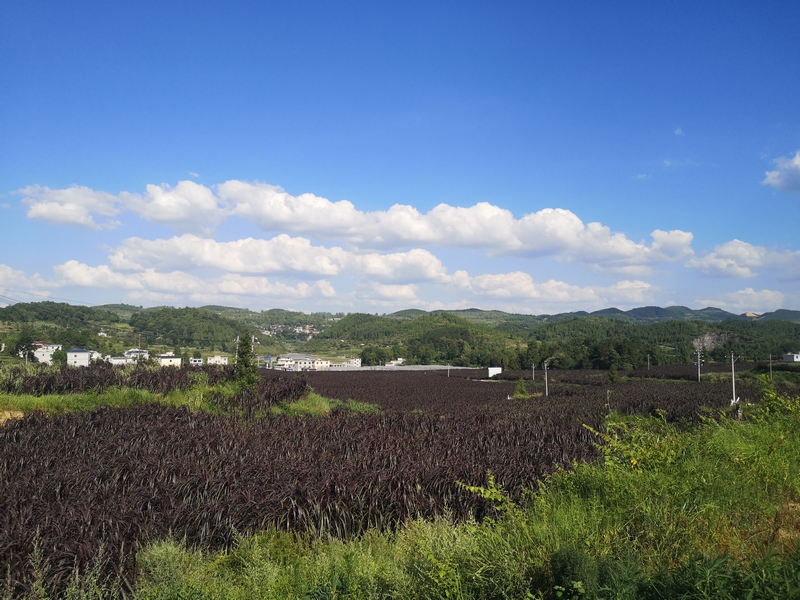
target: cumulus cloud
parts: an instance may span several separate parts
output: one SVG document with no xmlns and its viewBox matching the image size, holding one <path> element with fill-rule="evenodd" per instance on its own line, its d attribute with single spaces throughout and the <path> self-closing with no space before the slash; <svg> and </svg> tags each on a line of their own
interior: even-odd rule
<svg viewBox="0 0 800 600">
<path fill-rule="evenodd" d="M 334 276 L 347 272 L 380 280 L 423 281 L 447 282 L 452 280 L 441 260 L 427 250 L 419 249 L 387 254 L 347 251 L 339 247 L 328 248 L 312 244 L 309 239 L 282 234 L 268 240 L 248 238 L 229 242 L 220 242 L 190 234 L 168 239 L 147 240 L 139 238 L 128 238 L 110 252 L 109 262 L 115 269 L 132 271 L 209 268 L 229 272 L 258 274 L 286 272 L 317 276 Z"/>
<path fill-rule="evenodd" d="M 555 302 L 599 306 L 609 302 L 643 302 L 649 300 L 654 290 L 653 286 L 646 282 L 637 280 L 631 281 L 625 280 L 608 287 L 598 286 L 579 286 L 552 279 L 541 283 L 536 283 L 530 275 L 523 272 L 517 271 L 508 273 L 479 275 L 468 278 L 461 284 L 478 296 L 489 296 L 507 299 L 518 299 L 541 300 L 551 303 Z"/>
<path fill-rule="evenodd" d="M 441 204 L 424 213 L 409 205 L 395 205 L 386 211 L 363 212 L 347 201 L 334 202 L 309 194 L 293 197 L 280 188 L 266 184 L 230 181 L 218 186 L 218 193 L 234 214 L 249 218 L 266 231 L 281 230 L 339 240 L 363 247 L 393 247 L 413 245 L 433 245 L 484 249 L 491 254 L 552 255 L 562 259 L 589 262 L 606 261 L 634 264 L 653 264 L 678 260 L 691 254 L 692 233 L 677 230 L 668 232 L 657 230 L 652 233 L 654 244 L 636 242 L 600 223 L 585 223 L 569 210 L 548 208 L 517 218 L 508 210 L 483 201 L 467 208 Z"/>
<path fill-rule="evenodd" d="M 336 291 L 328 281 L 323 279 L 312 283 L 301 282 L 293 286 L 278 282 L 272 282 L 267 277 L 249 276 L 229 272 L 216 277 L 205 278 L 181 271 L 160 272 L 154 269 L 146 269 L 133 273 L 120 273 L 105 265 L 94 267 L 71 260 L 54 268 L 55 278 L 54 285 L 109 289 L 130 290 L 130 298 L 149 299 L 161 298 L 176 301 L 180 299 L 198 302 L 224 298 L 233 301 L 241 301 L 242 297 L 256 297 L 273 300 L 308 298 L 315 295 L 331 298 L 336 296 Z"/>
<path fill-rule="evenodd" d="M 721 296 L 699 301 L 706 306 L 716 306 L 728 310 L 742 313 L 748 311 L 759 313 L 773 311 L 783 307 L 784 295 L 781 291 L 764 289 L 758 290 L 749 287 L 742 290 L 722 295 Z"/>
<path fill-rule="evenodd" d="M 146 186 L 146 193 L 142 195 L 125 192 L 116 195 L 82 186 L 73 186 L 63 189 L 53 189 L 44 186 L 34 185 L 13 192 L 23 196 L 22 203 L 28 206 L 27 217 L 33 219 L 40 219 L 56 224 L 76 226 L 93 230 L 113 229 L 119 226 L 121 222 L 107 218 L 117 215 L 125 209 L 139 215 L 150 222 L 167 225 L 179 231 L 203 232 L 208 233 L 229 215 L 226 208 L 209 188 L 187 180 L 179 182 L 174 188 L 166 184 Z M 107 217 L 101 221 L 96 217 Z"/>
<path fill-rule="evenodd" d="M 212 188 L 190 181 L 182 181 L 175 185 L 147 185 L 145 195 L 122 193 L 117 196 L 84 188 L 57 190 L 32 186 L 23 190 L 31 218 L 42 218 L 96 229 L 113 223 L 97 224 L 95 215 L 114 215 L 124 208 L 151 222 L 167 225 L 180 232 L 208 235 L 224 220 L 231 215 L 251 220 L 264 231 L 305 236 L 312 239 L 331 240 L 364 251 L 436 246 L 478 249 L 490 255 L 551 256 L 561 260 L 588 263 L 598 269 L 618 270 L 627 267 L 673 262 L 691 255 L 692 234 L 684 231 L 652 231 L 652 243 L 633 240 L 600 223 L 585 223 L 568 209 L 546 208 L 517 218 L 507 209 L 485 202 L 466 207 L 440 204 L 424 214 L 411 205 L 397 204 L 384 211 L 363 211 L 347 200 L 333 201 L 309 193 L 293 196 L 281 188 L 266 183 L 231 180 Z M 643 274 L 647 269 L 640 269 L 635 273 Z"/>
<path fill-rule="evenodd" d="M 160 270 L 173 269 L 212 268 L 234 273 L 278 273 L 288 271 L 329 276 L 340 274 L 348 254 L 339 247 L 329 248 L 312 245 L 309 239 L 298 237 L 293 237 L 283 234 L 269 240 L 249 238 L 228 242 L 221 242 L 191 234 L 165 239 L 147 240 L 135 237 L 126 239 L 109 253 L 109 263 L 117 269 L 142 271 L 152 267 Z"/>
<path fill-rule="evenodd" d="M 150 222 L 167 225 L 179 231 L 209 233 L 228 216 L 228 210 L 208 187 L 184 179 L 174 187 L 164 184 L 158 185 L 148 184 L 144 196 L 128 195 L 126 199 L 126 207 Z"/>
<path fill-rule="evenodd" d="M 679 127 L 680 128 L 676 128 L 673 133 L 678 136 L 685 136 L 685 134 L 681 128 Z"/>
<path fill-rule="evenodd" d="M 418 287 L 413 284 L 399 285 L 384 284 L 372 283 L 371 288 L 374 295 L 381 299 L 389 299 L 396 302 L 407 303 L 415 303 L 417 300 L 416 292 Z"/>
<path fill-rule="evenodd" d="M 781 157 L 775 160 L 776 170 L 766 172 L 766 177 L 762 180 L 762 184 L 771 186 L 780 191 L 800 193 L 800 151 L 797 151 L 794 157 Z"/>
<path fill-rule="evenodd" d="M 22 201 L 28 208 L 27 217 L 33 219 L 39 219 L 56 224 L 81 227 L 93 230 L 116 228 L 120 224 L 117 220 L 106 219 L 99 222 L 95 220 L 95 216 L 110 217 L 117 215 L 120 210 L 118 206 L 119 198 L 106 192 L 96 191 L 84 186 L 75 185 L 65 189 L 52 189 L 45 186 L 34 185 L 14 191 L 15 194 L 23 196 Z"/>
<path fill-rule="evenodd" d="M 29 277 L 23 271 L 17 270 L 5 264 L 0 264 L 0 295 L 8 297 L 14 297 L 17 292 L 32 293 L 43 296 L 50 296 L 49 288 L 53 287 L 51 283 L 41 278 L 39 274 L 35 274 Z"/>
<path fill-rule="evenodd" d="M 709 276 L 717 276 L 743 278 L 751 278 L 758 275 L 757 269 L 766 268 L 781 268 L 787 276 L 800 273 L 800 251 L 786 251 L 780 252 L 772 250 L 736 239 L 714 247 L 713 251 L 701 257 L 694 257 L 685 264 L 690 268 L 696 269 Z"/>
<path fill-rule="evenodd" d="M 115 272 L 109 267 L 105 265 L 92 267 L 76 260 L 70 260 L 54 267 L 54 272 L 60 284 L 106 289 L 142 289 L 143 285 L 140 281 L 127 275 Z"/>
</svg>

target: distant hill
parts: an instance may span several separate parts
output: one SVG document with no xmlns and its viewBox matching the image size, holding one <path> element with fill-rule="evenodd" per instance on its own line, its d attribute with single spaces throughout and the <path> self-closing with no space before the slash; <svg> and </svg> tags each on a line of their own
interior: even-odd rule
<svg viewBox="0 0 800 600">
<path fill-rule="evenodd" d="M 201 308 L 226 318 L 234 320 L 249 326 L 260 328 L 268 328 L 274 325 L 289 326 L 297 326 L 312 325 L 319 330 L 329 325 L 337 318 L 343 317 L 344 313 L 333 314 L 328 312 L 306 313 L 281 309 L 272 309 L 260 311 L 253 311 L 246 309 L 214 305 L 208 305 Z"/>
<path fill-rule="evenodd" d="M 613 308 L 592 312 L 591 316 L 601 316 L 626 320 L 634 323 L 643 324 L 674 320 L 699 321 L 708 323 L 719 322 L 727 320 L 738 320 L 746 318 L 742 316 L 712 307 L 696 310 L 681 306 L 672 306 L 664 308 L 653 306 L 647 306 L 624 311 Z"/>
<path fill-rule="evenodd" d="M 107 324 L 120 322 L 120 318 L 115 312 L 99 307 L 76 306 L 65 303 L 58 303 L 50 301 L 28 303 L 18 303 L 0 309 L 0 321 L 16 323 L 43 323 L 78 329 L 89 327 L 95 328 Z"/>
<path fill-rule="evenodd" d="M 145 310 L 142 306 L 138 306 L 121 303 L 122 304 L 109 304 L 96 306 L 93 308 L 109 311 L 119 316 L 123 320 L 127 321 L 133 313 Z"/>
<path fill-rule="evenodd" d="M 130 319 L 130 324 L 136 334 L 140 334 L 148 344 L 160 344 L 180 346 L 223 348 L 231 347 L 237 335 L 244 333 L 251 335 L 257 332 L 253 329 L 247 329 L 238 321 L 221 316 L 206 309 L 161 307 L 157 309 L 135 312 Z"/>
<path fill-rule="evenodd" d="M 361 354 L 363 365 L 379 364 L 402 356 L 411 364 L 450 364 L 464 366 L 508 365 L 517 359 L 508 336 L 496 330 L 449 313 L 440 312 L 432 313 L 401 311 L 401 315 L 395 314 L 383 316 L 359 313 L 348 315 L 328 328 L 317 337 L 317 342 L 327 340 L 344 340 L 362 343 L 365 347 Z"/>
<path fill-rule="evenodd" d="M 760 315 L 756 320 L 763 321 L 767 321 L 780 320 L 798 323 L 800 323 L 800 311 L 783 309 L 779 309 L 773 312 Z"/>
</svg>

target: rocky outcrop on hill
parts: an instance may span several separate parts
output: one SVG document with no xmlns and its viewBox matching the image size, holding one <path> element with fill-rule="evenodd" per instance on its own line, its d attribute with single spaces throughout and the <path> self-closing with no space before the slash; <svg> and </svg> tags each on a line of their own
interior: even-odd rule
<svg viewBox="0 0 800 600">
<path fill-rule="evenodd" d="M 716 347 L 723 344 L 734 336 L 733 334 L 725 332 L 709 332 L 693 340 L 692 344 L 696 350 L 711 351 Z"/>
</svg>

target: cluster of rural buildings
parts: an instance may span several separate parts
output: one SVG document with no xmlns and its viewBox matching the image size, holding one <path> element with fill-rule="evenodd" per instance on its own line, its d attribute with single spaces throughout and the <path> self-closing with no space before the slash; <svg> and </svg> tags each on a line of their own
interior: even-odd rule
<svg viewBox="0 0 800 600">
<path fill-rule="evenodd" d="M 133 348 L 124 352 L 119 356 L 103 355 L 95 350 L 73 349 L 66 351 L 67 359 L 66 364 L 70 366 L 88 366 L 93 361 L 104 361 L 114 365 L 136 364 L 141 361 L 145 361 L 151 358 L 149 351 L 143 349 Z M 34 356 L 38 362 L 48 365 L 52 364 L 52 357 L 55 352 L 62 349 L 62 345 L 53 345 L 37 344 Z M 159 354 L 152 357 L 160 366 L 182 366 L 182 357 L 171 352 Z M 228 365 L 229 356 L 211 356 L 204 360 L 206 364 L 215 365 Z M 201 365 L 205 363 L 203 358 L 190 358 L 190 365 Z"/>
<path fill-rule="evenodd" d="M 311 340 L 314 336 L 320 332 L 314 325 L 291 326 L 274 324 L 267 329 L 261 330 L 261 333 L 268 336 L 277 336 L 282 333 L 290 332 L 298 335 L 299 336 L 306 336 L 307 340 Z"/>
<path fill-rule="evenodd" d="M 274 369 L 286 371 L 308 371 L 331 370 L 347 370 L 361 367 L 361 358 L 353 358 L 347 359 L 341 362 L 334 362 L 311 355 L 305 354 L 286 354 L 278 357 L 273 361 L 268 361 L 270 366 Z"/>
<path fill-rule="evenodd" d="M 299 371 L 348 370 L 361 368 L 361 358 L 351 358 L 336 362 L 320 358 L 314 355 L 290 353 L 272 359 L 268 356 L 263 357 L 265 367 L 285 371 Z M 119 356 L 104 356 L 94 350 L 74 349 L 66 351 L 68 366 L 87 366 L 93 361 L 101 360 L 116 365 L 134 364 L 151 358 L 150 353 L 143 349 L 133 348 L 124 352 Z M 39 363 L 50 365 L 54 352 L 62 349 L 61 345 L 52 345 L 38 344 L 34 355 Z M 193 366 L 210 365 L 229 365 L 229 356 L 217 355 L 205 358 L 189 358 L 189 364 Z M 152 357 L 160 366 L 182 366 L 182 356 L 169 352 L 164 354 L 157 354 Z M 789 363 L 800 363 L 800 352 L 783 354 L 782 361 Z M 385 366 L 401 366 L 405 360 L 400 358 L 394 361 L 387 362 Z"/>
<path fill-rule="evenodd" d="M 148 350 L 136 348 L 132 348 L 124 352 L 119 356 L 103 356 L 100 352 L 82 349 L 66 350 L 67 360 L 66 364 L 72 366 L 88 366 L 93 361 L 101 360 L 114 365 L 134 364 L 151 358 L 161 366 L 181 366 L 183 362 L 182 357 L 171 352 L 151 356 Z M 264 357 L 264 365 L 274 369 L 286 371 L 347 370 L 361 367 L 361 358 L 352 358 L 336 362 L 306 354 L 288 354 L 279 356 L 273 360 L 268 357 Z M 54 352 L 62 349 L 62 345 L 52 345 L 38 344 L 34 355 L 39 363 L 51 365 Z M 193 366 L 210 365 L 229 365 L 229 356 L 217 355 L 205 358 L 189 358 L 189 364 Z M 397 364 L 402 364 L 403 359 L 398 359 Z"/>
</svg>

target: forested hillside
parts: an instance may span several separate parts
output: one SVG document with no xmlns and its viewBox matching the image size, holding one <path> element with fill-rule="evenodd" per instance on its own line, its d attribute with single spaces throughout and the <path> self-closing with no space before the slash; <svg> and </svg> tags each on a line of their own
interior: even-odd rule
<svg viewBox="0 0 800 600">
<path fill-rule="evenodd" d="M 44 323 L 61 327 L 81 328 L 93 325 L 101 325 L 109 323 L 119 323 L 120 317 L 114 312 L 100 308 L 70 305 L 66 303 L 59 303 L 48 301 L 31 303 L 18 303 L 0 309 L 0 321 L 4 322 L 33 324 L 38 323 Z"/>
<path fill-rule="evenodd" d="M 52 302 L 19 303 L 0 309 L 0 342 L 6 343 L 6 356 L 16 356 L 14 349 L 20 339 L 95 350 L 112 355 L 133 346 L 167 350 L 218 352 L 230 351 L 238 334 L 255 335 L 259 353 L 272 355 L 290 351 L 319 353 L 327 356 L 360 355 L 364 365 L 376 365 L 401 357 L 411 364 L 451 364 L 457 366 L 499 366 L 509 369 L 528 369 L 547 360 L 552 368 L 633 368 L 651 364 L 691 363 L 698 347 L 703 347 L 705 361 L 728 361 L 731 352 L 752 360 L 778 358 L 782 353 L 800 351 L 800 311 L 781 310 L 756 317 L 735 316 L 718 309 L 691 310 L 684 307 L 645 307 L 628 311 L 609 309 L 592 313 L 567 313 L 537 316 L 471 309 L 451 313 L 411 309 L 381 316 L 376 314 L 306 313 L 277 309 L 258 311 L 213 305 L 201 308 L 143 307 L 120 304 L 92 308 Z"/>
<path fill-rule="evenodd" d="M 164 307 L 156 310 L 141 311 L 133 314 L 130 319 L 130 324 L 134 331 L 138 334 L 149 344 L 161 342 L 167 345 L 176 346 L 207 347 L 213 350 L 227 348 L 243 330 L 242 324 L 234 320 L 219 316 L 208 310 L 195 308 L 176 308 Z M 256 330 L 252 329 L 246 333 L 256 335 Z"/>
</svg>

